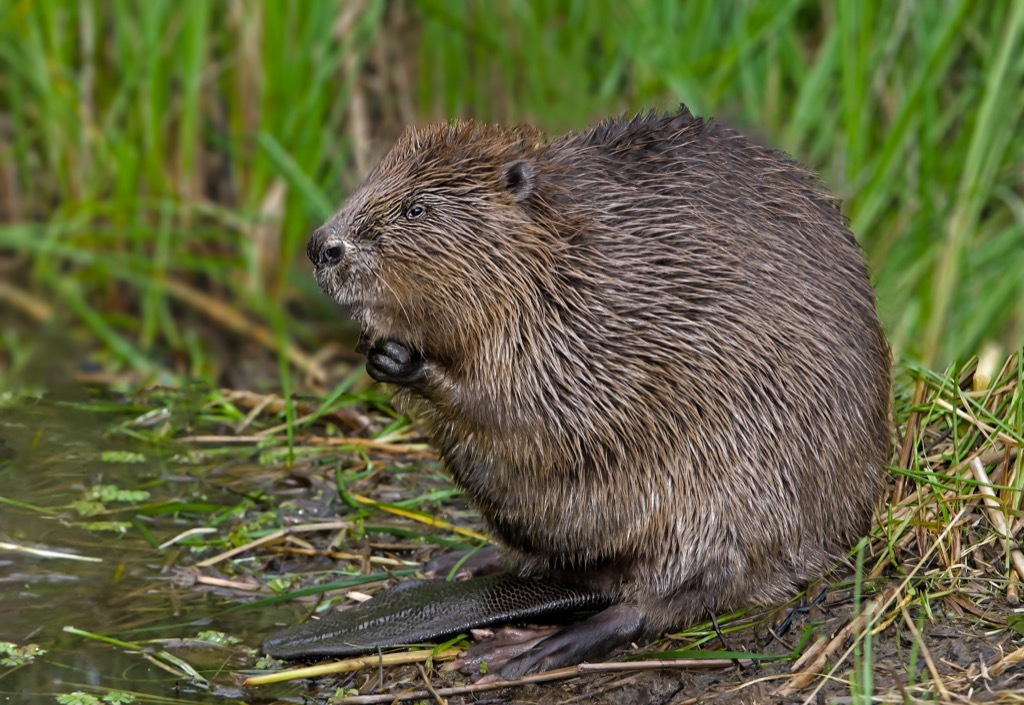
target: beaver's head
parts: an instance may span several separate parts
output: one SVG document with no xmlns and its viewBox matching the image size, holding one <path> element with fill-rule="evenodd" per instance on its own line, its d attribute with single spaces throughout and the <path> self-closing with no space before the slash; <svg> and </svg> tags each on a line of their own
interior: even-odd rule
<svg viewBox="0 0 1024 705">
<path fill-rule="evenodd" d="M 341 304 L 348 306 L 370 340 L 389 336 L 419 348 L 435 336 L 461 336 L 467 327 L 493 328 L 497 318 L 532 297 L 550 274 L 553 233 L 538 216 L 551 210 L 541 194 L 544 171 L 536 162 L 541 136 L 531 129 L 494 127 L 469 121 L 406 130 L 378 167 L 359 186 L 340 210 L 312 235 L 307 247 L 321 289 Z"/>
</svg>

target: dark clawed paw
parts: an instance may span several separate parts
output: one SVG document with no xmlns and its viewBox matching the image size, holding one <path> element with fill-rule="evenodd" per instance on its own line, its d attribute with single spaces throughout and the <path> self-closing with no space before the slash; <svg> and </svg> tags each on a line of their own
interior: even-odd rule
<svg viewBox="0 0 1024 705">
<path fill-rule="evenodd" d="M 402 385 L 412 384 L 422 379 L 424 362 L 422 355 L 417 351 L 411 349 L 396 341 L 388 340 L 368 345 L 366 368 L 371 377 L 380 382 Z"/>
<path fill-rule="evenodd" d="M 538 673 L 607 657 L 619 648 L 625 646 L 645 633 L 645 622 L 635 607 L 627 604 L 618 604 L 534 642 L 523 641 L 519 650 L 509 654 L 496 669 L 498 678 L 509 680 L 529 674 Z M 493 669 L 489 677 L 495 677 Z"/>
<path fill-rule="evenodd" d="M 468 676 L 480 676 L 484 671 L 481 666 L 486 663 L 486 675 L 479 680 L 483 683 L 507 678 L 505 670 L 511 664 L 523 663 L 524 657 L 529 658 L 532 649 L 558 631 L 558 627 L 553 626 L 539 627 L 503 627 L 492 636 L 473 645 L 451 665 L 451 670 L 458 670 Z M 514 667 L 508 671 L 515 678 Z"/>
<path fill-rule="evenodd" d="M 572 640 L 565 639 L 562 633 L 557 633 L 541 641 L 528 650 L 502 665 L 498 671 L 499 677 L 505 680 L 511 680 L 524 676 L 573 665 L 586 660 L 585 650 Z"/>
</svg>

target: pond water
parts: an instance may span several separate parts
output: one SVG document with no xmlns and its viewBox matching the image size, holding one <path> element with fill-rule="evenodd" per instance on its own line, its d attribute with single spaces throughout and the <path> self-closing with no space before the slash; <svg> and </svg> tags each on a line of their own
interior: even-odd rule
<svg viewBox="0 0 1024 705">
<path fill-rule="evenodd" d="M 239 497 L 196 474 L 196 467 L 178 462 L 175 448 L 134 441 L 125 435 L 110 435 L 111 415 L 65 402 L 31 400 L 0 408 L 0 642 L 36 644 L 47 652 L 30 664 L 0 666 L 0 703 L 55 703 L 59 695 L 82 691 L 101 698 L 113 690 L 134 693 L 137 702 L 216 703 L 234 702 L 301 702 L 294 685 L 250 694 L 240 689 L 240 670 L 253 667 L 254 657 L 245 647 L 256 645 L 274 624 L 294 620 L 296 611 L 285 606 L 221 613 L 245 600 L 212 591 L 180 588 L 181 571 L 165 570 L 177 545 L 162 549 L 154 545 L 197 525 L 195 510 L 188 522 L 181 519 L 197 496 L 210 506 L 236 504 Z M 102 485 L 150 492 L 148 500 L 131 504 L 127 511 L 112 508 L 85 519 L 71 506 Z M 241 640 L 237 647 L 177 641 L 152 643 L 154 639 L 194 639 L 202 630 L 218 630 Z M 152 657 L 162 650 L 180 658 L 210 682 L 205 685 L 161 667 L 167 661 Z M 68 627 L 128 642 L 145 642 L 148 653 L 65 631 Z M 101 528 L 85 522 L 107 522 Z"/>
</svg>

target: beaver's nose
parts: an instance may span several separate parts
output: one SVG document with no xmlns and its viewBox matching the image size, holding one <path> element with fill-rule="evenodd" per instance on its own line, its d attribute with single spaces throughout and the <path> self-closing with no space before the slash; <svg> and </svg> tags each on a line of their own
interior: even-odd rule
<svg viewBox="0 0 1024 705">
<path fill-rule="evenodd" d="M 306 251 L 307 256 L 316 267 L 322 267 L 336 264 L 341 261 L 344 254 L 344 246 L 339 240 L 330 240 L 331 231 L 324 227 L 315 230 L 308 242 Z"/>
</svg>

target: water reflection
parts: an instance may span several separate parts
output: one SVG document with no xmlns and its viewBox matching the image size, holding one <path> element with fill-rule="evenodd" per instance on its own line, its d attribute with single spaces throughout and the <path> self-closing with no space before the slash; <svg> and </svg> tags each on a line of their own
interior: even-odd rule
<svg viewBox="0 0 1024 705">
<path fill-rule="evenodd" d="M 123 532 L 89 530 L 70 506 L 97 485 L 113 485 L 125 489 L 147 488 L 153 502 L 190 499 L 203 481 L 189 476 L 196 468 L 178 466 L 171 451 L 105 435 L 112 418 L 48 397 L 0 406 L 0 606 L 0 640 L 23 644 L 34 642 L 48 651 L 33 664 L 13 668 L 0 666 L 0 703 L 56 702 L 55 695 L 82 689 L 100 697 L 110 689 L 135 692 L 141 702 L 163 702 L 167 696 L 184 703 L 226 702 L 243 696 L 230 671 L 248 667 L 250 659 L 242 648 L 198 648 L 173 652 L 213 679 L 210 689 L 197 688 L 126 649 L 64 632 L 65 625 L 127 641 L 194 636 L 200 629 L 218 629 L 243 638 L 243 643 L 255 644 L 274 618 L 272 614 L 237 612 L 215 619 L 209 618 L 232 604 L 213 594 L 179 589 L 164 568 L 167 553 L 152 546 L 136 527 L 143 523 L 150 535 L 162 541 L 190 526 L 171 513 L 149 516 L 131 511 L 97 517 L 125 521 Z M 110 462 L 110 449 L 144 454 L 144 463 Z M 90 558 L 86 561 L 35 554 L 33 549 Z M 218 488 L 203 483 L 201 492 L 215 499 Z"/>
</svg>

